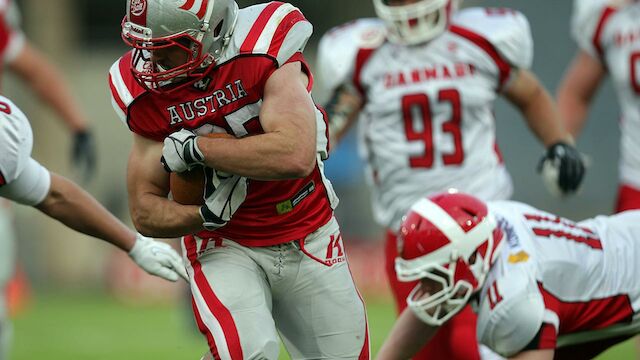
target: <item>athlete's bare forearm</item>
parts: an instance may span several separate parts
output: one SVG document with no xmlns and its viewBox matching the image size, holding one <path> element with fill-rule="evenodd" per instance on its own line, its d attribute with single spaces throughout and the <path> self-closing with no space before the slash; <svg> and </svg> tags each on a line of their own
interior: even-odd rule
<svg viewBox="0 0 640 360">
<path fill-rule="evenodd" d="M 543 144 L 547 147 L 560 141 L 568 142 L 572 142 L 571 135 L 565 130 L 561 115 L 556 106 L 554 101 L 547 91 L 529 71 L 524 70 L 520 70 L 514 82 L 505 92 L 506 96 L 513 104 L 519 108 L 525 119 L 529 127 Z"/>
<path fill-rule="evenodd" d="M 160 160 L 162 144 L 144 138 L 138 135 L 134 135 L 134 141 L 129 160 L 127 172 L 127 186 L 129 194 L 129 201 L 131 216 L 137 230 L 144 235 L 154 237 L 177 237 L 198 232 L 203 229 L 198 206 L 188 205 L 182 205 L 167 198 L 169 186 L 169 176 L 162 167 Z"/>
<path fill-rule="evenodd" d="M 132 248 L 135 241 L 135 234 L 107 210 L 91 196 L 74 183 L 52 172 L 51 177 L 51 188 L 46 198 L 35 207 L 44 213 L 58 220 L 67 226 L 82 233 L 105 240 L 127 252 Z"/>
<path fill-rule="evenodd" d="M 316 109 L 306 88 L 306 77 L 301 73 L 300 64 L 287 64 L 275 72 L 267 82 L 260 112 L 260 122 L 265 133 L 240 139 L 198 138 L 198 146 L 204 155 L 206 164 L 216 169 L 251 178 L 270 180 L 305 177 L 315 168 L 316 154 Z"/>
<path fill-rule="evenodd" d="M 397 320 L 385 341 L 376 358 L 378 360 L 405 360 L 410 358 L 417 353 L 419 349 L 425 345 L 436 333 L 438 327 L 433 327 L 423 322 L 414 315 L 411 310 L 407 308 L 402 313 Z"/>
</svg>

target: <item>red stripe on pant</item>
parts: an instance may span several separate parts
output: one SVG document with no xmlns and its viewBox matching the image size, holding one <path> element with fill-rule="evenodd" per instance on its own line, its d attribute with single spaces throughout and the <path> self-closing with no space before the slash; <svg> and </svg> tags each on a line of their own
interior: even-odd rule
<svg viewBox="0 0 640 360">
<path fill-rule="evenodd" d="M 412 359 L 417 360 L 427 359 L 432 360 L 479 360 L 480 358 L 476 332 L 476 315 L 468 304 L 464 309 L 441 327 L 436 334 Z M 395 269 L 395 259 L 397 255 L 397 238 L 395 234 L 387 230 L 385 249 L 386 270 L 388 278 L 397 308 L 399 314 L 407 307 L 406 299 L 411 291 L 417 284 L 417 282 L 401 282 L 397 279 Z"/>
<path fill-rule="evenodd" d="M 194 300 L 193 295 L 191 298 L 192 307 L 196 323 L 200 332 L 204 334 L 206 338 L 212 355 L 215 360 L 219 360 L 220 359 L 214 339 L 211 333 L 209 332 L 200 315 Z"/>
<path fill-rule="evenodd" d="M 187 256 L 193 269 L 194 275 L 192 281 L 194 281 L 208 308 L 220 325 L 232 360 L 239 360 L 243 359 L 242 350 L 236 325 L 230 312 L 221 302 L 215 294 L 202 270 L 202 266 L 198 260 L 196 251 L 197 247 L 194 236 L 186 236 L 184 240 L 187 251 Z M 204 326 L 205 332 L 202 333 L 214 344 L 210 345 L 210 349 L 213 354 L 218 352 L 214 337 L 206 326 Z M 196 321 L 198 316 L 201 316 L 196 314 Z M 196 307 L 196 313 L 198 312 Z"/>
</svg>

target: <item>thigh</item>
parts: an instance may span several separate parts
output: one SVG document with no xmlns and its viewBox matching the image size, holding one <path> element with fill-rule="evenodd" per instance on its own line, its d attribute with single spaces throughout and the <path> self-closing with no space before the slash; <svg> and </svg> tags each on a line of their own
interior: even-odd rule
<svg viewBox="0 0 640 360">
<path fill-rule="evenodd" d="M 284 292 L 279 292 L 274 298 L 274 315 L 279 330 L 292 359 L 369 359 L 368 331 L 364 304 L 357 291 L 347 264 L 347 259 L 337 223 L 334 218 L 332 221 L 307 237 L 300 245 L 298 272 Z"/>
<path fill-rule="evenodd" d="M 228 240 L 211 241 L 196 239 L 192 237 L 185 237 L 183 241 L 183 251 L 187 257 L 194 315 L 200 331 L 205 335 L 212 355 L 216 359 L 277 359 L 279 351 L 279 340 L 271 312 L 272 305 L 271 294 L 264 273 L 253 260 L 246 248 Z"/>
</svg>

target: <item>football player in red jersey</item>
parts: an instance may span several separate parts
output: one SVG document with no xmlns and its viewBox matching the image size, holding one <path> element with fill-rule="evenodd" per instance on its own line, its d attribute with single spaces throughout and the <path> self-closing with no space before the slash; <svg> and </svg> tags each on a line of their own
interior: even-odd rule
<svg viewBox="0 0 640 360">
<path fill-rule="evenodd" d="M 272 2 L 239 9 L 234 0 L 129 0 L 122 26 L 123 40 L 133 48 L 112 65 L 109 78 L 114 109 L 134 135 L 127 176 L 132 217 L 139 232 L 160 237 L 183 236 L 183 252 L 188 264 L 195 318 L 210 347 L 210 357 L 226 359 L 278 359 L 279 334 L 292 358 L 369 359 L 368 333 L 364 305 L 350 276 L 339 228 L 332 214 L 338 199 L 323 172 L 323 161 L 328 155 L 327 126 L 323 115 L 310 98 L 313 79 L 302 52 L 313 28 L 298 9 L 287 3 Z M 181 172 L 204 165 L 207 182 L 202 206 L 181 205 L 168 199 L 168 172 Z M 209 138 L 201 135 L 224 131 L 235 138 Z"/>
<path fill-rule="evenodd" d="M 379 360 L 408 359 L 446 323 L 468 303 L 472 303 L 478 315 L 477 335 L 478 341 L 505 357 L 519 359 L 592 359 L 606 349 L 640 332 L 640 284 L 638 279 L 640 247 L 640 211 L 628 211 L 612 216 L 598 216 L 577 223 L 522 203 L 511 201 L 492 201 L 486 203 L 470 195 L 450 192 L 423 199 L 414 204 L 404 220 L 400 232 L 401 244 L 395 266 L 400 281 L 419 281 L 407 299 L 408 308 L 402 313 L 378 355 Z"/>
</svg>

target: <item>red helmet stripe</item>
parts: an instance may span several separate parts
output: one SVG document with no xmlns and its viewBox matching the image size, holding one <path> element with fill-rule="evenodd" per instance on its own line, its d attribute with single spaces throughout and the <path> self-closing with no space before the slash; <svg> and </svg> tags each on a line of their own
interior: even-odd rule
<svg viewBox="0 0 640 360">
<path fill-rule="evenodd" d="M 187 0 L 186 3 L 179 7 L 181 9 L 188 11 L 191 9 L 195 2 L 195 0 Z"/>
<path fill-rule="evenodd" d="M 200 9 L 197 14 L 196 14 L 199 19 L 203 19 L 206 13 L 208 2 L 209 4 L 209 0 L 203 0 L 201 4 Z"/>
</svg>

